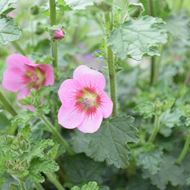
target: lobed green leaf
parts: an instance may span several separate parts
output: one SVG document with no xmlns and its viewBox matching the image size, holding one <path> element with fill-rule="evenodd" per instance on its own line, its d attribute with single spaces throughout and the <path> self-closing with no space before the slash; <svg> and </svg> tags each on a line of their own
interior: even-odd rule
<svg viewBox="0 0 190 190">
<path fill-rule="evenodd" d="M 167 34 L 165 29 L 164 28 L 164 23 L 162 19 L 149 16 L 145 16 L 137 19 L 132 19 L 128 21 L 121 25 L 113 31 L 111 35 L 109 40 L 109 44 L 111 47 L 113 51 L 119 58 L 124 59 L 128 57 L 138 60 L 142 59 L 143 55 L 150 55 L 148 56 L 160 55 L 158 51 L 157 50 L 160 44 L 163 44 L 167 42 Z"/>
<path fill-rule="evenodd" d="M 85 135 L 80 133 L 76 133 L 72 138 L 73 142 L 72 141 L 75 151 L 78 152 L 82 152 L 86 153 L 86 155 L 94 159 L 94 160 L 102 162 L 102 161 L 106 161 L 109 165 L 113 165 L 118 168 L 126 168 L 127 166 L 130 152 L 127 146 L 128 143 L 136 143 L 138 140 L 137 135 L 138 131 L 133 125 L 133 118 L 129 117 L 121 116 L 122 117 L 118 117 L 108 120 L 110 121 L 104 121 L 101 127 L 97 132 L 93 134 Z"/>
</svg>

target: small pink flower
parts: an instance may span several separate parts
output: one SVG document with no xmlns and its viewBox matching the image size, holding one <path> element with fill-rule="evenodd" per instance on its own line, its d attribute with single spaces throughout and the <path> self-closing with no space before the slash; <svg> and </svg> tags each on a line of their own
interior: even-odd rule
<svg viewBox="0 0 190 190">
<path fill-rule="evenodd" d="M 18 91 L 17 99 L 22 99 L 30 94 L 30 91 L 33 89 L 37 90 L 41 88 L 42 86 L 46 86 L 53 85 L 54 83 L 54 75 L 52 66 L 45 64 L 35 64 L 31 62 L 28 58 L 19 54 L 12 54 L 14 55 L 10 55 L 7 59 L 7 68 L 3 76 L 3 80 L 2 84 L 3 88 L 9 91 L 17 93 Z"/>
<path fill-rule="evenodd" d="M 99 128 L 103 119 L 103 118 L 107 118 L 111 115 L 113 106 L 112 101 L 104 91 L 105 86 L 106 82 L 104 76 L 99 72 L 91 69 L 84 65 L 80 65 L 74 72 L 73 79 L 69 79 L 63 82 L 58 92 L 59 97 L 62 103 L 61 107 L 58 114 L 58 118 L 59 124 L 66 128 L 71 129 L 78 128 L 81 132 L 88 133 L 92 133 L 96 132 Z"/>
<path fill-rule="evenodd" d="M 8 13 L 7 16 L 11 18 L 15 18 L 16 16 L 15 12 L 12 11 Z"/>
<path fill-rule="evenodd" d="M 53 37 L 53 39 L 58 40 L 62 40 L 60 39 L 64 38 L 65 34 L 63 30 L 64 29 L 56 29 L 58 30 L 54 30 Z"/>
</svg>

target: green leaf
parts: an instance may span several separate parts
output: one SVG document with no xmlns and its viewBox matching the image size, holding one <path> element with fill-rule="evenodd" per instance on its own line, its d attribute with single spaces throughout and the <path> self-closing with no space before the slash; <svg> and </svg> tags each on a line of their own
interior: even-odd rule
<svg viewBox="0 0 190 190">
<path fill-rule="evenodd" d="M 7 44 L 9 42 L 13 41 L 18 40 L 21 34 L 21 30 L 18 27 L 13 20 L 14 19 L 6 18 L 0 18 L 0 44 Z"/>
<path fill-rule="evenodd" d="M 146 152 L 144 152 L 140 153 L 138 157 L 137 158 L 137 164 L 138 166 L 142 166 L 144 169 L 149 171 L 152 175 L 156 174 L 159 170 L 160 168 L 160 164 L 162 160 L 162 154 L 164 154 L 160 151 L 154 150 Z"/>
<path fill-rule="evenodd" d="M 190 19 L 188 15 L 184 12 L 177 12 L 179 13 L 172 14 L 167 20 L 166 25 L 166 29 L 170 32 L 174 39 L 174 45 L 176 45 L 180 47 L 186 47 L 186 48 L 190 46 Z M 179 51 L 179 48 L 176 50 Z"/>
<path fill-rule="evenodd" d="M 128 56 L 134 59 L 139 60 L 144 56 L 142 55 L 148 55 L 152 56 L 156 55 L 160 55 L 158 51 L 157 50 L 160 44 L 164 44 L 167 40 L 167 36 L 166 31 L 163 26 L 164 26 L 164 23 L 162 19 L 152 17 L 148 16 L 145 16 L 138 19 L 133 19 L 126 22 L 113 31 L 109 40 L 109 44 L 112 48 L 113 51 L 119 58 L 124 59 Z"/>
<path fill-rule="evenodd" d="M 51 147 L 55 144 L 54 143 L 52 140 L 48 139 L 49 140 L 42 140 L 32 146 L 30 151 L 28 155 L 27 156 L 27 160 L 30 161 L 34 158 L 39 157 L 37 158 L 42 158 L 44 157 L 44 153 Z"/>
<path fill-rule="evenodd" d="M 180 117 L 182 116 L 182 112 L 178 109 L 176 109 L 176 110 L 172 112 L 169 110 L 168 110 L 164 112 L 163 113 L 161 116 L 161 123 L 165 125 L 166 127 L 171 128 L 175 127 L 175 126 L 179 125 L 180 121 Z"/>
<path fill-rule="evenodd" d="M 93 5 L 95 0 L 64 0 L 66 4 L 70 6 L 72 9 L 77 10 L 82 10 L 86 8 L 88 6 L 89 6 Z"/>
<path fill-rule="evenodd" d="M 31 162 L 31 166 L 29 170 L 29 179 L 34 182 L 38 183 L 42 183 L 44 180 L 44 178 L 41 173 L 42 172 L 46 174 L 48 173 L 52 173 L 58 170 L 59 168 L 55 161 L 47 159 L 35 159 Z"/>
<path fill-rule="evenodd" d="M 81 188 L 76 186 L 71 189 L 72 190 L 99 190 L 99 188 L 96 182 L 90 182 L 87 184 L 82 186 Z"/>
<path fill-rule="evenodd" d="M 168 16 L 170 13 L 169 5 L 168 4 L 166 0 L 151 0 L 152 2 L 152 10 L 153 16 L 158 17 L 164 18 Z M 141 4 L 142 2 L 145 8 L 145 15 L 150 15 L 150 9 L 149 0 L 140 0 Z"/>
<path fill-rule="evenodd" d="M 130 3 L 128 6 L 128 11 L 130 16 L 133 17 L 137 17 L 141 15 L 144 11 L 144 7 L 142 3 Z"/>
<path fill-rule="evenodd" d="M 182 113 L 183 118 L 184 116 L 185 121 L 185 125 L 188 126 L 190 125 L 190 106 L 188 105 L 180 105 L 180 110 Z"/>
<path fill-rule="evenodd" d="M 131 177 L 127 184 L 127 190 L 156 190 L 158 189 L 154 187 L 156 186 L 151 185 L 150 181 L 147 179 L 143 179 L 140 175 L 136 175 L 138 176 L 134 176 L 132 179 Z M 139 187 L 140 185 L 140 189 Z"/>
<path fill-rule="evenodd" d="M 150 102 L 142 102 L 138 103 L 138 104 L 136 108 L 135 107 L 135 112 L 136 112 L 141 115 L 145 117 L 143 118 L 152 118 L 153 116 L 154 114 L 155 116 L 155 108 L 154 103 Z"/>
<path fill-rule="evenodd" d="M 55 145 L 52 140 L 40 140 L 40 141 L 31 138 L 31 131 L 28 131 L 28 127 L 18 131 L 17 136 L 12 136 L 8 135 L 0 136 L 0 178 L 8 174 L 14 178 L 14 179 L 18 179 L 23 181 L 23 182 L 28 180 L 31 183 L 39 183 L 44 181 L 44 176 L 43 178 L 42 173 L 52 173 L 58 170 L 59 168 L 57 164 L 49 155 L 49 153 L 54 146 Z"/>
<path fill-rule="evenodd" d="M 14 0 L 1 0 L 0 3 L 0 14 L 6 14 L 13 10 L 15 9 L 10 6 L 14 3 Z"/>
<path fill-rule="evenodd" d="M 64 161 L 63 165 L 64 167 L 65 179 L 67 182 L 75 184 L 75 185 L 82 184 L 86 183 L 90 181 L 97 181 L 98 183 L 102 183 L 102 175 L 104 174 L 105 168 L 102 166 L 105 166 L 101 163 L 95 162 L 89 158 L 82 154 L 78 155 L 76 155 L 71 157 L 67 157 Z"/>
<path fill-rule="evenodd" d="M 9 120 L 3 112 L 0 112 L 0 131 L 6 131 L 7 127 L 10 125 L 10 121 Z"/>
<path fill-rule="evenodd" d="M 79 133 L 77 133 L 73 136 L 72 141 L 74 148 L 76 152 L 85 152 L 87 156 L 91 157 L 92 158 L 97 161 L 105 161 L 110 165 L 114 164 L 113 165 L 118 168 L 126 168 L 128 163 L 129 155 L 129 150 L 127 146 L 127 143 L 136 143 L 138 140 L 137 135 L 138 131 L 137 130 L 133 125 L 133 118 L 129 117 L 121 116 L 108 120 L 110 121 L 104 121 L 101 127 L 96 133 L 87 135 Z"/>
<path fill-rule="evenodd" d="M 147 171 L 144 171 L 144 178 L 150 178 L 153 185 L 156 185 L 159 189 L 163 190 L 166 189 L 166 188 L 169 183 L 169 182 L 174 186 L 180 185 L 184 185 L 185 183 L 185 177 L 183 173 L 185 171 L 180 166 L 176 165 L 175 164 L 175 158 L 173 158 L 168 156 L 163 159 L 162 163 L 161 163 L 159 172 L 158 172 L 154 175 L 153 175 Z"/>
</svg>

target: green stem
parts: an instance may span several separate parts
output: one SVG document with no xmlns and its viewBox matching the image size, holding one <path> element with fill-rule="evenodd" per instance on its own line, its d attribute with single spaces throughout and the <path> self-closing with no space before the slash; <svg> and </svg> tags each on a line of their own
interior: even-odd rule
<svg viewBox="0 0 190 190">
<path fill-rule="evenodd" d="M 23 50 L 19 44 L 15 41 L 13 41 L 12 44 L 16 50 L 20 52 L 22 55 L 26 55 L 25 51 Z"/>
<path fill-rule="evenodd" d="M 106 49 L 108 66 L 109 77 L 110 89 L 111 98 L 113 103 L 113 109 L 112 116 L 116 116 L 117 114 L 117 104 L 116 87 L 116 75 L 114 59 L 113 53 L 110 47 L 107 45 Z M 113 28 L 113 22 L 109 13 L 105 13 L 105 20 L 106 34 L 107 38 L 106 41 L 107 41 Z"/>
<path fill-rule="evenodd" d="M 15 110 L 6 98 L 0 90 L 0 100 L 5 110 L 6 109 L 12 116 L 16 116 L 17 114 L 17 112 Z"/>
<path fill-rule="evenodd" d="M 50 12 L 50 25 L 52 26 L 56 25 L 56 4 L 55 0 L 49 0 Z M 57 69 L 58 52 L 57 43 L 52 37 L 51 41 L 52 47 L 52 53 L 53 61 L 52 63 L 55 69 L 56 67 Z"/>
<path fill-rule="evenodd" d="M 158 67 L 157 69 L 156 57 L 154 56 L 155 57 L 151 57 L 151 62 L 150 77 L 150 84 L 153 85 L 154 85 L 155 81 L 156 82 L 157 75 L 157 71 Z M 149 15 L 154 16 L 154 5 L 152 0 L 148 0 L 149 10 Z"/>
<path fill-rule="evenodd" d="M 179 3 L 179 9 L 181 9 L 183 7 L 184 1 L 185 0 L 180 0 Z"/>
<path fill-rule="evenodd" d="M 25 183 L 19 180 L 20 190 L 25 190 L 26 189 L 24 184 Z"/>
<path fill-rule="evenodd" d="M 189 150 L 190 144 L 190 130 L 187 135 L 185 143 L 183 148 L 176 162 L 177 164 L 181 164 L 184 159 L 186 156 Z"/>
<path fill-rule="evenodd" d="M 54 175 L 50 174 L 46 174 L 46 175 L 51 183 L 55 185 L 54 186 L 58 189 L 56 190 L 65 190 L 65 189 L 61 184 L 56 178 Z"/>
<path fill-rule="evenodd" d="M 149 138 L 148 142 L 151 143 L 153 143 L 160 129 L 160 117 L 157 113 L 155 116 L 154 127 L 153 131 L 150 137 Z"/>
<path fill-rule="evenodd" d="M 41 184 L 37 183 L 35 184 L 36 190 L 44 190 L 43 186 Z"/>
<path fill-rule="evenodd" d="M 156 57 L 151 57 L 151 69 L 150 80 L 150 84 L 153 85 L 154 85 L 157 77 L 157 68 Z"/>
<path fill-rule="evenodd" d="M 153 1 L 152 0 L 148 0 L 149 10 L 149 15 L 154 16 L 154 8 Z"/>
<path fill-rule="evenodd" d="M 74 152 L 71 148 L 67 142 L 60 134 L 57 130 L 56 127 L 53 126 L 50 122 L 44 115 L 40 115 L 41 120 L 42 120 L 47 127 L 49 129 L 59 142 L 59 143 L 63 145 L 63 146 L 70 155 L 73 155 L 74 153 Z"/>
</svg>

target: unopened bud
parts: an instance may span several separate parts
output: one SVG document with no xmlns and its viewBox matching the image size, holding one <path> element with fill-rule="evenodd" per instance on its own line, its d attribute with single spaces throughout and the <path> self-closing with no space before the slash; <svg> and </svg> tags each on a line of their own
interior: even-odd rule
<svg viewBox="0 0 190 190">
<path fill-rule="evenodd" d="M 64 38 L 65 34 L 63 29 L 56 29 L 55 31 L 54 29 L 53 35 L 53 39 L 56 40 L 60 40 Z"/>
</svg>

